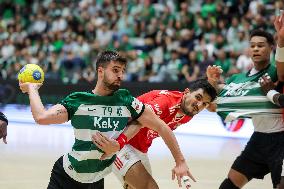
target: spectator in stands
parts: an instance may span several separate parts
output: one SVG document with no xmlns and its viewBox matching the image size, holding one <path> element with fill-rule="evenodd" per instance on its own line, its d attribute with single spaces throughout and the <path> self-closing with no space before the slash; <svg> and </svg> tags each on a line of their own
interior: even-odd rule
<svg viewBox="0 0 284 189">
<path fill-rule="evenodd" d="M 214 63 L 214 59 L 210 57 L 209 56 L 208 50 L 204 49 L 202 52 L 202 55 L 201 60 L 199 64 L 200 74 L 199 76 L 201 77 L 205 77 L 206 73 L 206 70 L 208 66 L 212 66 Z"/>
<path fill-rule="evenodd" d="M 98 52 L 103 48 L 110 48 L 121 51 L 120 53 L 128 56 L 131 61 L 136 62 L 141 60 L 141 56 L 136 56 L 137 60 L 127 55 L 128 51 L 135 51 L 138 55 L 140 50 L 152 57 L 143 59 L 144 68 L 148 70 L 141 75 L 139 68 L 134 75 L 139 75 L 138 80 L 146 80 L 163 64 L 170 59 L 171 51 L 176 49 L 179 53 L 181 61 L 186 62 L 189 52 L 194 51 L 199 54 L 206 49 L 210 59 L 217 55 L 219 50 L 224 50 L 234 65 L 246 44 L 248 33 L 252 28 L 261 27 L 271 31 L 274 26 L 268 20 L 274 20 L 274 13 L 284 8 L 283 2 L 279 0 L 275 1 L 233 1 L 221 0 L 217 2 L 210 0 L 205 0 L 177 3 L 173 1 L 155 1 L 151 0 L 143 1 L 114 1 L 91 1 L 87 0 L 73 1 L 60 1 L 50 0 L 46 1 L 23 0 L 19 1 L 0 1 L 0 54 L 1 78 L 13 78 L 17 69 L 11 69 L 16 61 L 21 65 L 29 63 L 35 63 L 42 66 L 42 60 L 57 59 L 51 62 L 61 62 L 66 59 L 66 49 L 70 48 L 77 60 L 83 61 L 87 66 L 95 61 Z M 53 75 L 56 70 L 62 75 L 60 79 L 64 79 L 65 67 L 56 65 L 57 69 L 45 69 L 47 75 Z M 88 69 L 86 65 L 75 77 L 81 78 L 83 73 Z M 75 78 L 69 78 L 70 83 Z M 44 51 L 44 58 L 40 52 Z"/>
<path fill-rule="evenodd" d="M 248 48 L 245 48 L 243 51 L 243 52 L 237 59 L 236 65 L 239 70 L 239 71 L 244 73 L 248 71 L 253 68 L 253 63 L 250 57 L 249 56 L 249 52 Z"/>
<path fill-rule="evenodd" d="M 187 63 L 183 64 L 181 71 L 181 75 L 182 79 L 185 79 L 185 81 L 190 82 L 197 80 L 198 76 L 199 78 L 200 70 L 200 66 L 199 68 L 200 62 L 198 60 L 197 53 L 195 51 L 191 51 L 188 56 L 188 60 L 189 59 Z"/>
<path fill-rule="evenodd" d="M 181 60 L 179 58 L 179 54 L 176 50 L 172 50 L 171 53 L 171 57 L 167 63 L 161 66 L 156 75 L 149 78 L 149 82 L 161 82 L 165 81 L 170 82 L 178 81 L 179 77 L 180 73 L 181 75 L 182 64 Z"/>
</svg>

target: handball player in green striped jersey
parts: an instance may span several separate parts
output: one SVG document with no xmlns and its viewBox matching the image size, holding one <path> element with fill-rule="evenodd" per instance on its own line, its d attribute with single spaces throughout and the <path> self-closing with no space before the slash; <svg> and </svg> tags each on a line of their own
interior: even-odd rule
<svg viewBox="0 0 284 189">
<path fill-rule="evenodd" d="M 249 53 L 254 65 L 252 69 L 246 73 L 235 74 L 229 78 L 219 94 L 217 100 L 217 113 L 226 121 L 231 121 L 240 118 L 251 118 L 254 126 L 254 132 L 251 137 L 242 153 L 235 160 L 228 174 L 228 178 L 225 179 L 220 186 L 220 189 L 237 189 L 241 188 L 253 179 L 263 179 L 265 175 L 271 173 L 273 188 L 277 188 L 280 182 L 283 158 L 284 154 L 284 129 L 281 110 L 278 106 L 271 102 L 266 96 L 262 90 L 259 81 L 263 76 L 267 76 L 274 82 L 277 80 L 276 67 L 270 63 L 270 55 L 274 47 L 274 37 L 269 33 L 259 29 L 252 31 L 249 38 L 250 42 Z"/>
<path fill-rule="evenodd" d="M 66 122 L 70 120 L 74 130 L 75 142 L 71 151 L 58 159 L 54 165 L 49 182 L 48 189 L 99 189 L 103 188 L 103 179 L 107 174 L 111 172 L 111 165 L 114 161 L 116 157 L 115 152 L 122 148 L 127 141 L 128 133 L 127 125 L 129 121 L 136 120 L 142 124 L 148 126 L 152 129 L 157 131 L 169 148 L 175 160 L 175 166 L 172 171 L 173 178 L 177 177 L 178 182 L 181 187 L 181 177 L 188 176 L 194 180 L 189 170 L 176 140 L 170 128 L 152 112 L 150 108 L 146 106 L 137 99 L 130 95 L 129 91 L 119 88 L 124 75 L 127 61 L 117 53 L 113 51 L 104 51 L 99 55 L 96 63 L 97 77 L 97 82 L 95 87 L 92 91 L 86 92 L 76 92 L 71 94 L 65 98 L 59 103 L 46 110 L 41 101 L 38 91 L 40 84 L 26 83 L 18 83 L 23 93 L 28 93 L 32 112 L 35 121 L 41 125 L 58 124 Z M 115 147 L 102 151 L 99 147 L 106 144 L 92 142 L 92 135 L 100 135 L 112 139 L 110 141 Z"/>
</svg>

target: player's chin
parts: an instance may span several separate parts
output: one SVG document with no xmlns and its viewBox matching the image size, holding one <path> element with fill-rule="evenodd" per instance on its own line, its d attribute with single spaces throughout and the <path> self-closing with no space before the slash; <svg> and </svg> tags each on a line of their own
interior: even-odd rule
<svg viewBox="0 0 284 189">
<path fill-rule="evenodd" d="M 192 117 L 197 114 L 195 112 L 195 111 L 189 111 L 185 114 Z"/>
<path fill-rule="evenodd" d="M 120 88 L 120 84 L 113 84 L 110 86 L 108 87 L 113 91 L 115 91 L 119 89 Z"/>
<path fill-rule="evenodd" d="M 122 81 L 116 81 L 111 84 L 114 86 L 119 86 L 120 88 L 121 82 Z"/>
<path fill-rule="evenodd" d="M 114 87 L 119 88 L 121 86 L 121 82 L 116 82 L 114 85 Z"/>
<path fill-rule="evenodd" d="M 196 115 L 201 111 L 199 110 L 192 110 L 191 112 L 192 116 Z"/>
<path fill-rule="evenodd" d="M 191 116 L 194 116 L 199 113 L 195 111 L 193 111 L 192 113 L 191 111 Z"/>
<path fill-rule="evenodd" d="M 259 62 L 263 62 L 263 57 L 259 56 L 254 56 L 253 58 L 252 56 L 252 61 L 258 63 Z"/>
</svg>

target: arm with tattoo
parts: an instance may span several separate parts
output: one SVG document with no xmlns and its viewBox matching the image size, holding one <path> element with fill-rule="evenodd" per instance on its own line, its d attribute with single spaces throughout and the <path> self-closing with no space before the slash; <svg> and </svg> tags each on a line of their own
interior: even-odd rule
<svg viewBox="0 0 284 189">
<path fill-rule="evenodd" d="M 33 117 L 36 122 L 37 123 L 41 125 L 58 124 L 63 123 L 68 121 L 68 113 L 65 107 L 64 106 L 59 104 L 55 105 L 48 109 L 45 109 L 40 97 L 38 91 L 41 85 L 40 84 L 28 83 L 19 83 L 20 87 L 23 93 L 28 93 L 30 102 L 31 109 Z"/>
</svg>

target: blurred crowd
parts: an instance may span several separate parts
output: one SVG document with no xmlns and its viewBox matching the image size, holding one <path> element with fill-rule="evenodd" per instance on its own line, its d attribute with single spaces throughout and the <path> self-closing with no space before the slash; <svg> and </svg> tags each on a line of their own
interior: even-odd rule
<svg viewBox="0 0 284 189">
<path fill-rule="evenodd" d="M 38 64 L 43 68 L 46 74 L 46 79 L 52 79 L 61 80 L 66 83 L 77 83 L 81 81 L 92 82 L 95 78 L 95 63 L 96 57 L 101 50 L 107 49 L 116 50 L 127 57 L 129 61 L 125 81 L 163 82 L 168 81 L 189 82 L 204 76 L 207 65 L 218 65 L 222 67 L 224 79 L 234 73 L 245 72 L 251 68 L 252 63 L 248 55 L 248 41 L 249 33 L 252 29 L 262 28 L 274 34 L 273 20 L 280 9 L 284 9 L 283 0 L 188 0 L 184 1 L 170 0 L 60 0 L 0 0 L 0 78 L 7 79 L 14 79 L 22 66 L 28 63 Z"/>
</svg>

